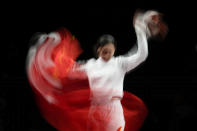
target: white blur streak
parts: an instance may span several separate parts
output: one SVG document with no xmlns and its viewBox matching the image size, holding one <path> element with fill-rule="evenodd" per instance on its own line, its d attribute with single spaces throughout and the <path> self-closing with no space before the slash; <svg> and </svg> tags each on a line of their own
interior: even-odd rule
<svg viewBox="0 0 197 131">
<path fill-rule="evenodd" d="M 42 76 L 52 85 L 55 87 L 59 88 L 63 87 L 62 86 L 59 81 L 55 79 L 46 72 L 45 69 L 49 67 L 54 66 L 54 64 L 51 58 L 51 53 L 54 47 L 59 43 L 60 39 L 60 35 L 57 33 L 50 33 L 49 35 L 45 34 L 38 36 L 39 38 L 36 43 L 32 46 L 29 49 L 26 61 L 26 67 L 27 73 L 29 80 L 36 90 L 40 92 L 42 96 L 44 96 L 46 100 L 50 103 L 54 103 L 55 101 L 51 93 L 43 91 L 43 88 L 40 89 L 39 87 L 46 87 L 45 91 L 46 89 L 47 91 L 46 83 L 45 83 L 41 80 L 39 80 L 39 77 Z M 36 69 L 40 74 L 39 75 L 41 76 L 35 76 L 35 75 L 32 71 L 34 65 Z M 48 38 L 49 38 L 47 41 L 46 43 L 46 40 Z"/>
<path fill-rule="evenodd" d="M 59 81 L 47 73 L 44 69 L 48 68 L 49 67 L 55 66 L 54 62 L 52 61 L 51 56 L 52 53 L 51 53 L 56 46 L 59 42 L 60 41 L 60 37 L 58 33 L 52 33 L 47 36 L 50 38 L 44 46 L 43 45 L 40 51 L 39 51 L 37 55 L 38 57 L 37 62 L 36 60 L 36 65 L 38 69 L 48 82 L 51 82 L 49 83 L 56 87 L 61 88 L 61 85 Z"/>
</svg>

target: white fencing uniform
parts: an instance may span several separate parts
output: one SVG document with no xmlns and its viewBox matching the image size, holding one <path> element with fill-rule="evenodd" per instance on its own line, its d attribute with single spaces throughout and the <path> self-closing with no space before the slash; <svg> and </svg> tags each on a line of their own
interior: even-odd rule
<svg viewBox="0 0 197 131">
<path fill-rule="evenodd" d="M 136 32 L 137 38 L 138 49 L 136 53 L 131 55 L 129 54 L 133 52 L 130 52 L 124 56 L 112 57 L 109 61 L 105 61 L 100 57 L 97 59 L 92 59 L 88 60 L 88 62 L 82 66 L 81 65 L 81 69 L 85 71 L 87 73 L 89 80 L 89 84 L 92 91 L 92 104 L 90 110 L 89 116 L 91 122 L 98 122 L 93 114 L 96 112 L 102 116 L 99 117 L 103 117 L 103 119 L 107 120 L 107 124 L 105 128 L 106 131 L 115 131 L 122 126 L 122 130 L 124 130 L 125 122 L 124 118 L 123 109 L 121 105 L 120 100 L 112 100 L 112 97 L 117 96 L 122 98 L 123 96 L 123 82 L 126 71 L 127 72 L 135 68 L 136 67 L 146 59 L 148 55 L 147 38 L 149 34 L 147 34 L 147 30 L 146 21 L 145 23 L 142 17 L 144 16 L 140 16 L 136 20 L 135 26 L 134 27 Z M 99 124 L 98 126 L 98 131 L 102 130 L 100 129 L 99 128 Z"/>
</svg>

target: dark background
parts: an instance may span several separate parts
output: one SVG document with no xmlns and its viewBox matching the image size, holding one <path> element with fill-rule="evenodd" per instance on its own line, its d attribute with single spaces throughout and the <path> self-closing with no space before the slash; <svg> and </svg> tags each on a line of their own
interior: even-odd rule
<svg viewBox="0 0 197 131">
<path fill-rule="evenodd" d="M 55 130 L 41 117 L 34 101 L 33 93 L 26 77 L 25 64 L 26 57 L 29 47 L 29 39 L 37 32 L 43 32 L 48 33 L 60 28 L 65 27 L 71 31 L 80 42 L 84 52 L 79 58 L 81 60 L 86 60 L 93 57 L 93 46 L 99 36 L 106 33 L 112 34 L 118 42 L 117 55 L 125 54 L 136 44 L 136 36 L 132 24 L 132 18 L 135 10 L 140 8 L 145 10 L 154 9 L 164 14 L 164 19 L 169 27 L 169 33 L 164 41 L 159 41 L 149 40 L 149 58 L 138 68 L 125 76 L 124 89 L 133 93 L 142 99 L 146 104 L 149 110 L 149 114 L 141 130 L 142 131 L 178 131 L 193 130 L 197 129 L 195 120 L 197 116 L 196 109 L 196 94 L 195 89 L 197 86 L 197 52 L 196 31 L 195 8 L 192 7 L 192 3 L 182 3 L 178 2 L 172 5 L 171 1 L 143 2 L 141 1 L 130 5 L 126 7 L 102 6 L 94 8 L 90 6 L 78 8 L 75 4 L 56 5 L 49 7 L 46 4 L 40 7 L 38 2 L 35 6 L 30 5 L 21 7 L 13 5 L 13 7 L 9 6 L 2 11 L 1 30 L 3 34 L 1 38 L 1 50 L 0 55 L 1 59 L 0 88 L 0 131 L 14 131 L 18 130 L 33 131 Z"/>
</svg>

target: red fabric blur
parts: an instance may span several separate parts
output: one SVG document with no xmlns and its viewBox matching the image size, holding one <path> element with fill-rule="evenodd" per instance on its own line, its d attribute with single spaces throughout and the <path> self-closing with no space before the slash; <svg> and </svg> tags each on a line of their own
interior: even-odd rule
<svg viewBox="0 0 197 131">
<path fill-rule="evenodd" d="M 88 131 L 87 127 L 89 111 L 91 103 L 90 96 L 90 88 L 88 82 L 88 78 L 85 73 L 77 71 L 72 71 L 73 65 L 76 64 L 75 59 L 80 55 L 82 51 L 76 38 L 67 30 L 63 29 L 63 30 L 57 32 L 60 37 L 60 41 L 55 45 L 48 42 L 52 39 L 49 34 L 48 36 L 43 42 L 36 45 L 36 52 L 30 56 L 31 60 L 28 60 L 27 69 L 29 81 L 33 90 L 35 94 L 36 101 L 41 113 L 46 120 L 55 128 L 60 131 Z M 125 127 L 125 131 L 138 131 L 142 125 L 147 115 L 147 109 L 145 105 L 141 99 L 129 92 L 124 92 L 124 96 L 121 102 L 123 107 L 124 115 L 126 123 Z M 96 126 L 92 125 L 92 131 L 97 131 Z M 50 60 L 54 63 L 53 64 L 49 64 L 46 62 Z M 50 52 L 49 50 L 51 45 L 54 46 Z M 42 56 L 39 52 L 44 52 L 44 55 Z M 47 59 L 46 55 L 50 55 Z M 43 59 L 39 58 L 43 56 Z M 76 76 L 73 78 L 70 76 Z M 106 125 L 102 125 L 103 127 Z"/>
</svg>

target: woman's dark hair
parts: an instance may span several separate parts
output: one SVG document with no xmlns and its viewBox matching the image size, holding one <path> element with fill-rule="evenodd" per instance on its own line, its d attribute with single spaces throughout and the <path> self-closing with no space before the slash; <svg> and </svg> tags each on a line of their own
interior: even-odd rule
<svg viewBox="0 0 197 131">
<path fill-rule="evenodd" d="M 117 44 L 117 43 L 115 39 L 112 35 L 108 34 L 103 34 L 105 35 L 100 36 L 98 40 L 97 41 L 96 46 L 95 44 L 94 50 L 95 56 L 98 57 L 98 52 L 97 51 L 99 47 L 102 47 L 110 43 L 112 43 L 114 46 L 116 50 Z"/>
</svg>

